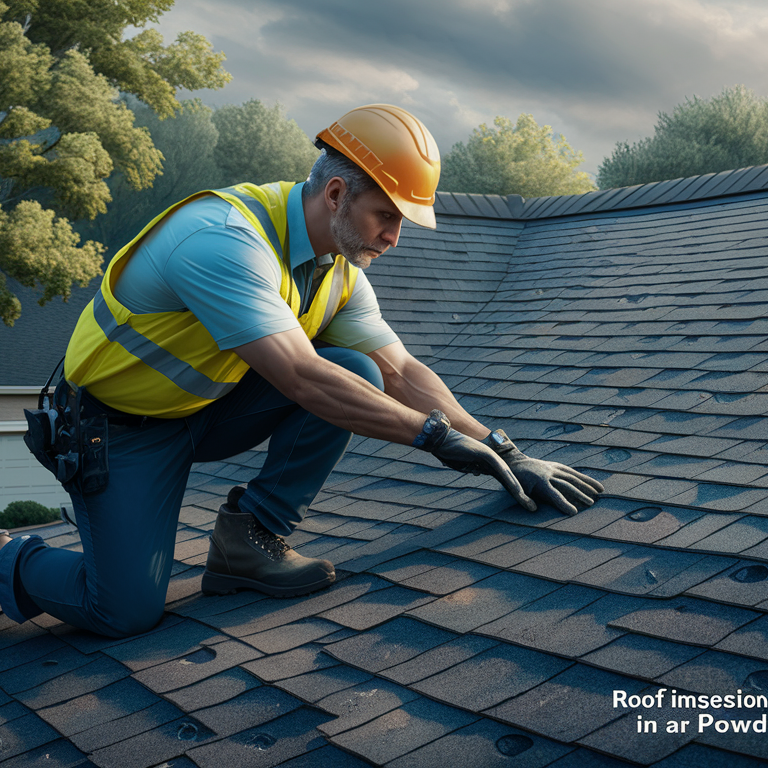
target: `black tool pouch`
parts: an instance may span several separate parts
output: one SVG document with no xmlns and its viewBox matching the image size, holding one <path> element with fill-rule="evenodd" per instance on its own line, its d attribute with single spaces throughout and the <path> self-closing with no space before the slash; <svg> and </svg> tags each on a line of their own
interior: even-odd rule
<svg viewBox="0 0 768 768">
<path fill-rule="evenodd" d="M 25 444 L 41 464 L 59 478 L 61 473 L 57 456 L 59 452 L 58 446 L 61 442 L 60 434 L 63 424 L 60 411 L 52 401 L 49 392 L 51 383 L 63 361 L 63 357 L 54 369 L 40 393 L 38 400 L 38 408 L 34 410 L 25 409 L 24 413 L 28 424 L 28 430 L 24 437 Z"/>
<path fill-rule="evenodd" d="M 108 423 L 106 414 L 95 412 L 87 415 L 83 398 L 84 390 L 80 387 L 75 393 L 63 379 L 57 386 L 53 397 L 49 397 L 49 387 L 63 359 L 55 369 L 40 394 L 37 411 L 24 410 L 29 429 L 24 437 L 25 443 L 41 464 L 55 475 L 68 491 L 79 476 L 81 492 L 92 494 L 104 490 L 108 481 Z"/>
<path fill-rule="evenodd" d="M 53 452 L 53 432 L 55 427 L 51 422 L 51 415 L 49 410 L 40 409 L 31 411 L 25 408 L 24 412 L 28 425 L 28 430 L 24 437 L 24 442 L 35 457 L 46 469 L 56 474 L 56 465 Z"/>
</svg>

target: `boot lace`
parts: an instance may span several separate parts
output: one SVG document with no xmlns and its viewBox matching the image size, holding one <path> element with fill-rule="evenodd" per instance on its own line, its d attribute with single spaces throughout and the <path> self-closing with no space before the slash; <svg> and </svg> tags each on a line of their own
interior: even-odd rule
<svg viewBox="0 0 768 768">
<path fill-rule="evenodd" d="M 275 559 L 281 558 L 291 547 L 287 544 L 283 538 L 263 529 L 258 528 L 254 521 L 252 525 L 252 539 L 264 550 Z"/>
<path fill-rule="evenodd" d="M 250 526 L 250 538 L 262 548 L 272 559 L 279 560 L 291 547 L 285 542 L 283 538 L 257 526 L 255 518 L 251 515 Z M 239 501 L 245 492 L 245 488 L 239 486 L 235 486 L 228 492 L 227 503 L 233 510 L 240 512 Z"/>
</svg>

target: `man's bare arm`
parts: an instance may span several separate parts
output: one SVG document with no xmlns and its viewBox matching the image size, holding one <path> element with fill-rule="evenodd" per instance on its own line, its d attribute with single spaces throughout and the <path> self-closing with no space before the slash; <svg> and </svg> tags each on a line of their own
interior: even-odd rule
<svg viewBox="0 0 768 768">
<path fill-rule="evenodd" d="M 364 379 L 319 356 L 302 329 L 298 328 L 268 336 L 238 347 L 233 350 L 258 373 L 285 395 L 311 413 L 335 425 L 360 435 L 410 445 L 421 430 L 427 414 L 437 403 L 428 404 L 423 411 L 397 401 Z"/>
<path fill-rule="evenodd" d="M 439 376 L 409 353 L 401 342 L 397 341 L 368 354 L 381 370 L 384 380 L 386 393 L 396 400 L 416 410 L 427 412 L 433 408 L 440 408 L 448 417 L 453 427 L 464 434 L 479 440 L 487 438 L 491 430 L 472 417 L 459 403 Z"/>
<path fill-rule="evenodd" d="M 368 354 L 382 370 L 386 392 L 395 399 L 413 408 L 437 407 L 447 414 L 455 429 L 478 440 L 485 440 L 491 431 L 464 410 L 438 375 L 410 355 L 400 341 Z M 562 464 L 524 456 L 504 434 L 505 441 L 503 446 L 490 442 L 507 464 L 525 492 L 534 499 L 552 504 L 567 514 L 575 514 L 580 506 L 589 506 L 604 489 L 602 484 L 590 477 Z"/>
</svg>

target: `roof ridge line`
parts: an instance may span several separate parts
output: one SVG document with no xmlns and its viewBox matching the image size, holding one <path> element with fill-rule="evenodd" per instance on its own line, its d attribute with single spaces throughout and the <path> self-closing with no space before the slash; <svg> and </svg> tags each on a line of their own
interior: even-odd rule
<svg viewBox="0 0 768 768">
<path fill-rule="evenodd" d="M 570 195 L 557 195 L 526 198 L 516 194 L 506 195 L 483 194 L 437 191 L 434 212 L 441 214 L 520 221 L 617 210 L 624 210 L 705 200 L 768 190 L 768 164 L 713 173 Z"/>
</svg>

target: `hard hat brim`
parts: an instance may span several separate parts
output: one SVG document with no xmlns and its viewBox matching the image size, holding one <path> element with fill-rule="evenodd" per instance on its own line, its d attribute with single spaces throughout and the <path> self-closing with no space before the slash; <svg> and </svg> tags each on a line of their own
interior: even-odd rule
<svg viewBox="0 0 768 768">
<path fill-rule="evenodd" d="M 433 206 L 426 204 L 416 204 L 411 201 L 405 200 L 396 194 L 394 195 L 389 195 L 391 200 L 406 219 L 420 226 L 431 229 L 436 229 L 436 220 Z"/>
</svg>

